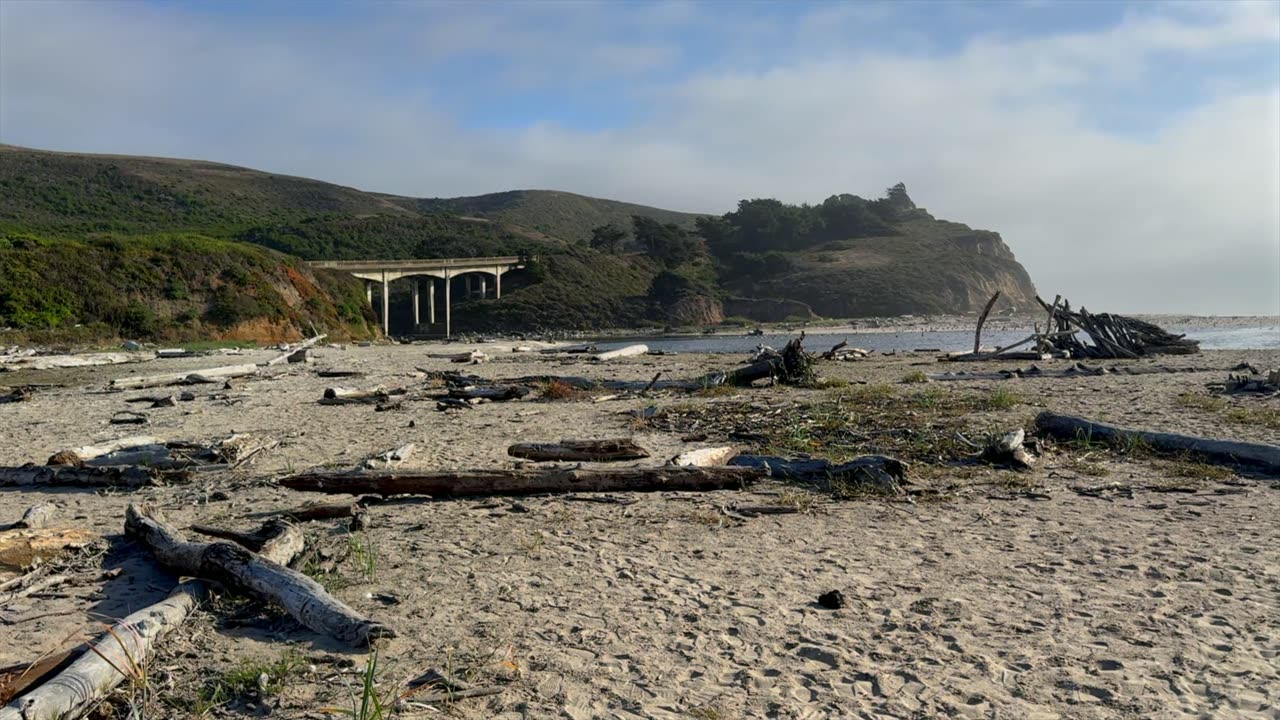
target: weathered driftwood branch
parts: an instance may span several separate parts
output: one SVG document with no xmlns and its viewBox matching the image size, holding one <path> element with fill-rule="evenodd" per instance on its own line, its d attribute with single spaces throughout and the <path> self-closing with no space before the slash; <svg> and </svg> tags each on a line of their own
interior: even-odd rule
<svg viewBox="0 0 1280 720">
<path fill-rule="evenodd" d="M 1044 411 L 1036 418 L 1036 426 L 1041 432 L 1059 439 L 1099 441 L 1114 443 L 1139 441 L 1159 451 L 1193 454 L 1207 461 L 1219 463 L 1252 466 L 1272 475 L 1280 475 L 1280 446 L 1264 444 L 1221 440 L 1167 433 L 1141 431 L 1095 422 L 1082 418 Z"/>
<path fill-rule="evenodd" d="M 282 516 L 297 521 L 303 521 L 346 518 L 358 516 L 365 511 L 366 499 L 353 503 L 338 503 L 305 505 L 301 507 L 281 512 Z"/>
<path fill-rule="evenodd" d="M 215 581 L 244 594 L 280 605 L 303 625 L 315 631 L 355 645 L 366 645 L 380 637 L 394 637 L 395 633 L 387 626 L 362 616 L 332 596 L 320 585 L 309 577 L 256 554 L 241 546 L 226 542 L 200 543 L 189 542 L 150 508 L 131 505 L 126 512 L 125 534 L 148 547 L 160 563 L 175 573 Z"/>
<path fill-rule="evenodd" d="M 407 443 L 407 444 L 391 449 L 369 458 L 364 461 L 361 466 L 366 469 L 387 468 L 391 468 L 408 459 L 413 453 L 416 447 L 415 443 Z"/>
<path fill-rule="evenodd" d="M 127 616 L 90 644 L 91 649 L 85 652 L 64 671 L 0 709 L 0 720 L 69 720 L 84 715 L 99 703 L 129 675 L 138 675 L 155 654 L 157 641 L 184 620 L 207 594 L 208 588 L 202 581 L 188 581 L 179 585 L 167 599 Z"/>
<path fill-rule="evenodd" d="M 352 473 L 308 472 L 280 479 L 281 486 L 296 490 L 330 493 L 395 495 L 400 494 L 428 495 L 435 497 L 463 497 L 581 492 L 638 491 L 699 491 L 741 487 L 757 479 L 761 473 L 753 469 L 737 467 L 702 468 L 665 466 L 644 468 L 547 468 L 404 472 Z"/>
<path fill-rule="evenodd" d="M 244 532 L 203 525 L 192 525 L 191 530 L 199 534 L 232 541 L 281 565 L 289 565 L 305 548 L 305 536 L 299 528 L 282 519 L 271 519 L 254 532 Z"/>
<path fill-rule="evenodd" d="M 973 354 L 977 355 L 981 349 L 981 333 L 986 320 L 994 305 L 1002 294 L 998 291 L 989 299 L 977 321 L 974 340 Z"/>
<path fill-rule="evenodd" d="M 11 700 L 42 681 L 47 677 L 63 669 L 84 650 L 82 645 L 42 656 L 33 661 L 8 666 L 0 669 L 0 703 L 8 704 Z"/>
<path fill-rule="evenodd" d="M 259 371 L 259 366 L 252 364 L 227 366 L 198 370 L 149 376 L 119 378 L 111 381 L 110 388 L 116 390 L 138 389 L 183 384 L 193 384 L 254 375 Z"/>
<path fill-rule="evenodd" d="M 562 440 L 557 443 L 519 443 L 511 445 L 508 449 L 508 454 L 515 457 L 537 461 L 596 462 L 605 462 L 641 459 L 649 457 L 649 453 L 629 438 L 619 439 L 587 440 Z"/>
<path fill-rule="evenodd" d="M 287 362 L 291 356 L 300 351 L 305 351 L 328 336 L 323 334 L 315 336 L 289 348 L 280 354 L 264 363 L 265 366 L 273 366 L 282 363 Z"/>
</svg>

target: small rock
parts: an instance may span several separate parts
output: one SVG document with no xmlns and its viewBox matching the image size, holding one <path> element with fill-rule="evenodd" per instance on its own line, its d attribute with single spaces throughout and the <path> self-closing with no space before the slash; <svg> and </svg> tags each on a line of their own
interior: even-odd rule
<svg viewBox="0 0 1280 720">
<path fill-rule="evenodd" d="M 845 599 L 842 593 L 838 590 L 834 590 L 823 594 L 818 597 L 817 602 L 823 607 L 829 609 L 839 609 L 845 607 Z"/>
<path fill-rule="evenodd" d="M 121 347 L 126 350 L 131 351 L 139 351 L 143 349 L 142 344 L 136 341 L 131 340 L 123 342 Z"/>
<path fill-rule="evenodd" d="M 208 499 L 210 502 L 219 501 L 226 501 L 230 499 L 229 495 L 223 491 L 214 491 L 208 495 Z"/>
</svg>

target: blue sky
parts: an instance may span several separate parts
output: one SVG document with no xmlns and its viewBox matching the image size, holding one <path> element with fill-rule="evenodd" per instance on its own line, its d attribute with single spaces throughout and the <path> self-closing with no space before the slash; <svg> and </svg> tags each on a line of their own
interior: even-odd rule
<svg viewBox="0 0 1280 720">
<path fill-rule="evenodd" d="M 0 142 L 55 149 L 196 157 L 315 177 L 369 189 L 421 196 L 472 194 L 522 187 L 554 188 L 687 210 L 724 212 L 743 196 L 814 202 L 839 191 L 870 195 L 899 180 L 934 214 L 1002 232 L 1043 292 L 1082 298 L 1092 306 L 1134 311 L 1280 314 L 1280 2 L 1258 2 L 748 2 L 96 2 L 4 0 L 0 4 Z M 1105 253 L 1114 263 L 1093 263 L 1088 254 Z M 1136 284 L 1130 268 L 1148 268 Z"/>
</svg>

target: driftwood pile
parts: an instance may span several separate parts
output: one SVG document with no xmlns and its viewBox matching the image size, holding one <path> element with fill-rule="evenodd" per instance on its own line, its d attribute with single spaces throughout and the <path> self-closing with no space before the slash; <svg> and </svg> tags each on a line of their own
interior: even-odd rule
<svg viewBox="0 0 1280 720">
<path fill-rule="evenodd" d="M 1059 296 L 1051 305 L 1036 297 L 1037 301 L 1048 314 L 1044 328 L 1037 326 L 1033 333 L 1020 341 L 992 349 L 984 349 L 981 344 L 982 330 L 989 313 L 1000 295 L 999 291 L 992 296 L 977 321 L 973 350 L 949 354 L 939 359 L 951 361 L 1012 360 L 1046 360 L 1056 358 L 1130 359 L 1159 354 L 1193 354 L 1199 352 L 1199 343 L 1182 335 L 1174 335 L 1153 324 L 1134 318 L 1108 313 L 1092 314 L 1083 308 L 1073 312 L 1069 302 Z M 1034 345 L 1034 350 L 1016 351 L 1028 345 Z M 1092 344 L 1082 342 L 1081 333 L 1087 336 Z"/>
<path fill-rule="evenodd" d="M 1280 370 L 1273 370 L 1266 373 L 1261 372 L 1251 366 L 1236 369 L 1248 371 L 1239 373 L 1231 373 L 1225 382 L 1207 384 L 1210 390 L 1219 394 L 1245 394 L 1269 397 L 1280 395 Z"/>
<path fill-rule="evenodd" d="M 1046 348 L 1063 352 L 1074 358 L 1131 358 L 1160 354 L 1195 354 L 1200 350 L 1198 341 L 1188 339 L 1183 335 L 1174 335 L 1153 324 L 1134 318 L 1108 313 L 1092 314 L 1083 307 L 1073 312 L 1068 301 L 1062 298 L 1060 308 L 1057 299 L 1052 306 L 1037 297 L 1037 301 L 1048 313 L 1048 328 L 1042 337 Z M 1081 341 L 1075 331 L 1083 331 L 1094 344 L 1088 345 Z"/>
</svg>

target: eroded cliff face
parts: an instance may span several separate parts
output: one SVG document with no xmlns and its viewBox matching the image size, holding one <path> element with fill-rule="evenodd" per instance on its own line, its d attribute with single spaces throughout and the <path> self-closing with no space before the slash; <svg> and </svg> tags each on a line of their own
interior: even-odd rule
<svg viewBox="0 0 1280 720">
<path fill-rule="evenodd" d="M 921 209 L 919 214 L 903 225 L 903 235 L 890 238 L 867 238 L 843 242 L 839 249 L 799 254 L 793 272 L 767 279 L 754 288 L 755 297 L 781 298 L 804 302 L 823 317 L 861 317 L 924 314 L 964 313 L 981 309 L 997 290 L 1002 294 L 996 310 L 1034 308 L 1036 291 L 1029 275 L 998 233 L 932 219 Z"/>
</svg>

